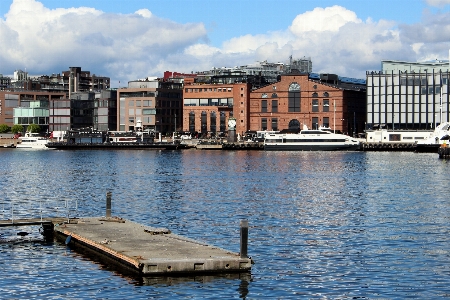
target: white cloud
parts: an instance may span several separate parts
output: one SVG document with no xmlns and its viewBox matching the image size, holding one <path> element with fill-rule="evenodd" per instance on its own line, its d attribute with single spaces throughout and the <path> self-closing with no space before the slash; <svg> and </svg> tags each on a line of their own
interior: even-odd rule
<svg viewBox="0 0 450 300">
<path fill-rule="evenodd" d="M 4 20 L 0 19 L 0 43 L 2 47 L 0 54 L 0 73 L 10 74 L 16 69 L 26 69 L 35 74 L 44 74 L 60 72 L 71 66 L 79 66 L 86 70 L 110 77 L 121 76 L 123 81 L 144 77 L 152 73 L 156 74 L 161 71 L 153 69 L 171 54 L 181 53 L 183 49 L 206 39 L 206 28 L 200 23 L 180 24 L 153 16 L 149 10 L 142 9 L 133 14 L 109 14 L 92 8 L 48 9 L 36 0 L 14 0 Z"/>
<path fill-rule="evenodd" d="M 164 71 L 191 72 L 207 70 L 213 67 L 232 67 L 263 61 L 287 63 L 290 55 L 294 58 L 311 57 L 314 72 L 325 72 L 365 79 L 365 71 L 379 70 L 381 59 L 409 60 L 414 61 L 432 57 L 440 59 L 447 58 L 450 38 L 450 15 L 445 13 L 424 15 L 424 20 L 419 24 L 406 25 L 385 20 L 373 21 L 370 17 L 365 21 L 360 20 L 354 12 L 339 6 L 319 8 L 299 14 L 285 30 L 238 36 L 223 42 L 220 47 L 213 47 L 208 44 L 207 30 L 202 23 L 181 24 L 160 18 L 144 7 L 132 14 L 110 14 L 92 8 L 48 9 L 36 0 L 15 0 L 5 18 L 0 20 L 0 58 L 1 74 L 11 74 L 16 69 L 26 69 L 35 74 L 49 74 L 66 70 L 71 66 L 79 66 L 98 75 L 103 75 L 122 82 L 148 76 L 162 76 Z"/>
<path fill-rule="evenodd" d="M 446 5 L 450 5 L 450 0 L 426 0 L 426 3 L 431 6 L 438 7 L 442 7 Z"/>
<path fill-rule="evenodd" d="M 152 15 L 151 11 L 150 11 L 147 9 L 141 9 L 135 12 L 135 14 L 137 14 L 147 18 L 150 18 Z"/>
<path fill-rule="evenodd" d="M 328 31 L 337 32 L 343 26 L 348 23 L 361 23 L 361 20 L 357 18 L 356 14 L 354 12 L 344 8 L 340 6 L 335 5 L 335 6 L 324 8 L 316 8 L 312 11 L 309 11 L 297 16 L 293 21 L 290 29 L 295 35 L 300 36 L 304 33 L 309 31 L 320 32 Z"/>
</svg>

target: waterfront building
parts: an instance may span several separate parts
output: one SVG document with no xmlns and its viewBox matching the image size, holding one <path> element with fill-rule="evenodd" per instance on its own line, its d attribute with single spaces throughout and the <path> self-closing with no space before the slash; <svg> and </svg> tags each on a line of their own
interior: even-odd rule
<svg viewBox="0 0 450 300">
<path fill-rule="evenodd" d="M 251 84 L 244 81 L 240 81 L 236 78 L 225 76 L 218 76 L 211 79 L 209 83 L 195 81 L 194 79 L 188 78 L 184 78 L 183 109 L 183 131 L 197 132 L 201 135 L 215 134 L 220 132 L 225 133 L 228 129 L 226 124 L 231 116 L 237 119 L 236 132 L 244 132 L 248 129 L 249 117 L 248 113 L 249 107 L 249 95 L 251 88 Z"/>
<path fill-rule="evenodd" d="M 294 73 L 281 75 L 276 82 L 254 90 L 250 94 L 249 115 L 250 121 L 248 130 L 257 131 L 263 130 L 276 131 L 286 129 L 299 130 L 305 125 L 312 130 L 322 126 L 331 128 L 341 132 L 353 135 L 363 131 L 365 118 L 365 105 L 366 93 L 364 81 L 344 79 L 334 74 L 320 74 Z"/>
<path fill-rule="evenodd" d="M 110 88 L 110 78 L 93 74 L 92 76 L 89 71 L 85 71 L 81 70 L 81 67 L 69 67 L 69 70 L 64 71 L 60 74 L 56 74 L 35 76 L 30 76 L 28 73 L 21 70 L 15 70 L 12 82 L 11 80 L 10 90 L 21 91 L 38 91 L 61 92 L 66 92 L 69 98 L 71 93 L 78 92 L 82 92 L 106 90 Z"/>
<path fill-rule="evenodd" d="M 65 98 L 67 94 L 63 93 L 59 93 L 38 91 L 12 91 L 6 90 L 4 91 L 0 91 L 0 124 L 5 124 L 11 127 L 17 124 L 22 125 L 26 128 L 30 124 L 36 124 L 40 126 L 42 131 L 47 131 L 49 123 L 49 112 L 43 112 L 43 110 L 48 110 L 49 102 L 53 100 Z M 13 114 L 17 112 L 17 116 Z M 17 111 L 14 109 L 19 108 Z"/>
<path fill-rule="evenodd" d="M 72 92 L 70 98 L 53 99 L 50 103 L 49 108 L 49 116 L 50 118 L 49 131 L 65 131 L 72 129 L 91 128 L 99 131 L 116 130 L 117 126 L 117 114 L 116 110 L 117 102 L 117 94 L 116 90 L 105 90 L 94 92 Z"/>
<path fill-rule="evenodd" d="M 182 127 L 182 97 L 183 79 L 168 78 L 170 79 L 152 78 L 147 78 L 143 80 L 130 81 L 127 88 L 122 88 L 118 89 L 118 96 L 117 118 L 118 130 L 123 131 L 133 130 L 136 122 L 140 120 L 144 129 L 163 133 L 164 134 L 180 130 Z"/>
<path fill-rule="evenodd" d="M 367 93 L 367 129 L 387 128 L 392 129 L 414 129 L 418 130 L 433 129 L 440 124 L 450 120 L 450 105 L 448 79 L 450 75 L 448 61 L 438 61 L 419 63 L 408 62 L 382 61 L 383 71 L 366 71 Z"/>
<path fill-rule="evenodd" d="M 244 81 L 244 78 L 253 78 L 252 87 L 254 89 L 266 84 L 276 82 L 278 77 L 283 74 L 288 74 L 294 71 L 304 73 L 312 73 L 312 62 L 310 57 L 304 57 L 300 59 L 294 59 L 290 55 L 288 63 L 276 62 L 260 61 L 253 64 L 231 67 L 215 67 L 210 70 L 198 72 L 194 74 L 182 74 L 185 75 L 197 75 L 198 81 L 202 76 L 207 82 L 212 78 L 228 78 L 232 75 L 241 77 Z M 188 76 L 182 76 L 185 78 Z"/>
<path fill-rule="evenodd" d="M 10 87 L 11 83 L 11 78 L 3 75 L 4 74 L 0 74 L 0 91 L 5 90 Z"/>
</svg>

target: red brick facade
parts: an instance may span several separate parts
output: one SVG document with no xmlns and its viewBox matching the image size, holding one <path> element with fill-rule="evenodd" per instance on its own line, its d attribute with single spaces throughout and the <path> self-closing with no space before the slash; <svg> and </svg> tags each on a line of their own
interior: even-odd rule
<svg viewBox="0 0 450 300">
<path fill-rule="evenodd" d="M 197 132 L 206 134 L 209 132 L 227 132 L 228 128 L 228 119 L 232 116 L 237 119 L 236 132 L 240 133 L 246 131 L 249 126 L 248 104 L 249 94 L 249 84 L 245 83 L 225 84 L 197 84 L 190 80 L 185 80 L 183 96 L 183 131 Z M 213 124 L 214 118 L 216 122 Z"/>
<path fill-rule="evenodd" d="M 249 109 L 250 119 L 248 130 L 277 130 L 288 129 L 290 124 L 296 124 L 303 128 L 303 125 L 314 129 L 319 126 L 326 126 L 339 131 L 350 134 L 364 131 L 365 104 L 365 92 L 340 89 L 334 86 L 322 83 L 319 81 L 309 79 L 307 74 L 293 74 L 282 76 L 280 81 L 250 92 L 250 105 Z M 292 102 L 289 105 L 289 95 L 294 98 L 296 93 L 299 98 L 299 107 Z"/>
</svg>

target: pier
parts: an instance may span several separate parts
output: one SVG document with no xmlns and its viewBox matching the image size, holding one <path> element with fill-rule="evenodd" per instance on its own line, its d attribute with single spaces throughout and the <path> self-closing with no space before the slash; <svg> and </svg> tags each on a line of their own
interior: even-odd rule
<svg viewBox="0 0 450 300">
<path fill-rule="evenodd" d="M 114 265 L 118 269 L 133 273 L 140 276 L 211 275 L 217 274 L 248 273 L 253 263 L 252 259 L 247 255 L 248 243 L 248 220 L 240 220 L 240 252 L 236 253 L 174 234 L 169 229 L 150 227 L 117 217 L 111 217 L 111 195 L 109 191 L 106 195 L 106 213 L 104 217 L 95 217 L 81 218 L 69 217 L 25 219 L 0 220 L 0 227 L 41 226 L 41 232 L 46 242 L 51 242 L 55 239 L 75 250 L 99 259 L 106 264 Z M 235 240 L 239 242 L 239 236 Z"/>
<path fill-rule="evenodd" d="M 72 248 L 81 250 L 99 257 L 103 260 L 124 268 L 143 276 L 164 275 L 185 275 L 202 274 L 237 273 L 247 272 L 251 269 L 252 261 L 246 254 L 246 245 L 242 247 L 242 255 L 189 239 L 172 233 L 167 229 L 144 226 L 134 222 L 117 218 L 82 218 L 55 227 L 55 236 L 57 240 L 64 242 Z"/>
</svg>

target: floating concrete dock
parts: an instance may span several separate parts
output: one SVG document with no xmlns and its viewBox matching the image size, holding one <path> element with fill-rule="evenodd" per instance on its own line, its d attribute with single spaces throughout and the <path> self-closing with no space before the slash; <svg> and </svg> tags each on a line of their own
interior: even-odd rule
<svg viewBox="0 0 450 300">
<path fill-rule="evenodd" d="M 241 246 L 241 254 L 235 253 L 173 234 L 169 230 L 162 228 L 154 228 L 138 224 L 134 222 L 115 217 L 106 217 L 102 218 L 91 218 L 71 219 L 69 223 L 58 224 L 54 229 L 55 237 L 59 240 L 64 242 L 75 250 L 79 248 L 105 259 L 109 262 L 135 272 L 142 276 L 169 275 L 186 275 L 232 273 L 242 273 L 250 271 L 252 263 L 251 258 L 247 257 L 247 238 L 244 238 L 244 246 Z M 242 233 L 248 234 L 248 221 L 243 227 L 241 220 L 241 245 L 243 240 Z"/>
</svg>

